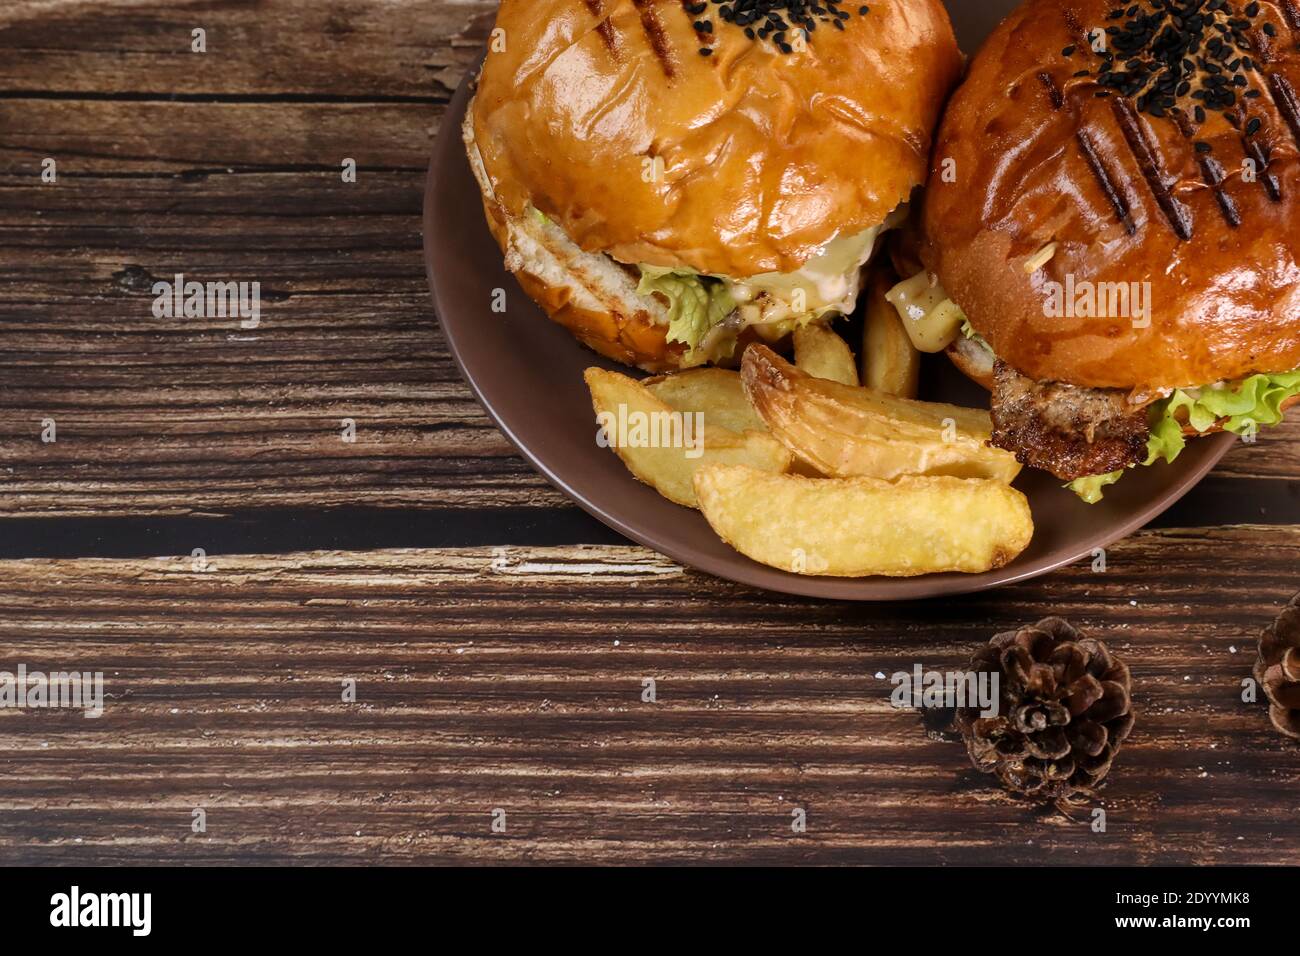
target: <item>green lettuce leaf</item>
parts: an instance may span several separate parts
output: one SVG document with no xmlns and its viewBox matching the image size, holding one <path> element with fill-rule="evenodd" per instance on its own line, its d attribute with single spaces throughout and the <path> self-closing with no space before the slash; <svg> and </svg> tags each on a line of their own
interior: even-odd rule
<svg viewBox="0 0 1300 956">
<path fill-rule="evenodd" d="M 637 291 L 642 294 L 661 293 L 669 300 L 669 325 L 667 341 L 685 343 L 693 352 L 710 330 L 724 320 L 737 306 L 725 282 L 704 277 L 688 271 L 641 266 L 642 274 Z"/>
<path fill-rule="evenodd" d="M 1194 389 L 1179 390 L 1151 407 L 1151 432 L 1148 442 L 1148 455 L 1143 465 L 1150 465 L 1158 461 L 1173 462 L 1186 446 L 1183 419 L 1196 431 L 1203 433 L 1221 422 L 1223 430 L 1239 434 L 1253 433 L 1258 427 L 1275 425 L 1282 421 L 1283 414 L 1280 407 L 1284 401 L 1300 393 L 1300 370 L 1277 374 L 1256 374 L 1234 382 Z M 1090 504 L 1100 500 L 1104 487 L 1117 481 L 1125 473 L 1121 470 L 1109 474 L 1082 478 L 1069 483 L 1068 487 Z"/>
<path fill-rule="evenodd" d="M 1174 461 L 1185 447 L 1186 439 L 1176 413 L 1185 409 L 1187 422 L 1198 432 L 1205 432 L 1221 421 L 1224 430 L 1238 434 L 1252 433 L 1260 426 L 1277 425 L 1283 417 L 1280 407 L 1285 400 L 1300 393 L 1300 370 L 1276 375 L 1256 374 L 1233 383 L 1193 390 L 1179 390 L 1157 405 L 1153 420 L 1152 436 L 1148 444 L 1148 465 L 1157 460 Z"/>
</svg>

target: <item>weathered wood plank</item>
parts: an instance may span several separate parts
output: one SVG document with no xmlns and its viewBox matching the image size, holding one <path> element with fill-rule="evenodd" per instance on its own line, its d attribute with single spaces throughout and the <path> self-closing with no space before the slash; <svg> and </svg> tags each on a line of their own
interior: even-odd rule
<svg viewBox="0 0 1300 956">
<path fill-rule="evenodd" d="M 448 861 L 548 861 L 951 862 L 1299 862 L 1300 749 L 1272 734 L 1262 708 L 1239 702 L 1258 631 L 1297 586 L 1300 529 L 1243 527 L 1213 531 L 1144 532 L 1112 549 L 1103 575 L 1081 564 L 1041 581 L 980 596 L 901 606 L 840 605 L 764 595 L 679 568 L 635 548 L 487 549 L 219 557 L 199 573 L 188 559 L 0 562 L 0 663 L 104 671 L 109 700 L 99 721 L 66 711 L 0 711 L 0 858 L 9 862 Z M 1103 797 L 1109 829 L 1094 834 L 1086 811 L 1073 819 L 1018 804 L 969 768 L 960 745 L 926 735 L 918 715 L 889 707 L 887 674 L 913 667 L 956 668 L 993 632 L 1055 611 L 1109 642 L 1133 667 L 1139 721 Z M 208 833 L 190 834 L 191 809 L 208 811 Z M 340 702 L 342 679 L 358 680 L 358 703 Z M 808 833 L 790 832 L 793 808 L 808 811 Z M 508 832 L 494 836 L 490 813 L 505 808 Z M 646 677 L 656 679 L 657 703 L 641 701 Z"/>
<path fill-rule="evenodd" d="M 5 172 L 39 174 L 42 160 L 50 156 L 68 173 L 180 171 L 215 167 L 339 169 L 343 158 L 352 157 L 362 166 L 399 167 L 411 170 L 426 167 L 442 103 L 173 102 L 161 97 L 155 101 L 50 100 L 0 97 L 0 129 L 4 129 L 3 158 Z"/>
<path fill-rule="evenodd" d="M 429 0 L 419 3 L 355 3 L 344 0 L 260 0 L 253 8 L 244 0 L 182 0 L 165 4 L 152 0 L 12 0 L 0 10 L 0 90 L 106 94 L 157 92 L 164 94 L 346 96 L 358 99 L 381 97 L 426 97 L 453 89 L 485 39 L 497 6 L 494 0 Z M 205 29 L 207 53 L 192 53 L 192 30 Z"/>
</svg>

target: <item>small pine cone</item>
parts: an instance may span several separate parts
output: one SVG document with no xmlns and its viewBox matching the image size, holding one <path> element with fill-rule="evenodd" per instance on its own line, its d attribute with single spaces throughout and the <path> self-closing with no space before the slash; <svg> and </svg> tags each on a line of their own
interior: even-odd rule
<svg viewBox="0 0 1300 956">
<path fill-rule="evenodd" d="M 1270 705 L 1269 714 L 1273 724 L 1281 733 L 1300 740 L 1300 594 L 1297 594 L 1271 625 L 1265 629 L 1259 641 L 1258 656 L 1254 668 L 1254 676 L 1262 687 Z"/>
<path fill-rule="evenodd" d="M 1065 620 L 1053 617 L 1021 629 L 998 634 L 972 657 L 971 670 L 999 675 L 998 716 L 982 718 L 977 707 L 959 708 L 956 719 L 975 767 L 983 772 L 996 774 L 1003 785 L 1014 792 L 1057 802 L 1093 792 L 1102 783 L 1121 744 L 1133 727 L 1128 666 L 1113 658 L 1101 642 L 1085 638 Z"/>
</svg>

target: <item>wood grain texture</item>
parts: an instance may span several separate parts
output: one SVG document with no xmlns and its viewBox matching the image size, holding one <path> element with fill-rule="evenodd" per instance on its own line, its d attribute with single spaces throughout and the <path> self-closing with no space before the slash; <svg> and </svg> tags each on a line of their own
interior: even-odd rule
<svg viewBox="0 0 1300 956">
<path fill-rule="evenodd" d="M 687 861 L 931 863 L 1299 863 L 1300 749 L 1272 732 L 1262 706 L 1242 704 L 1240 681 L 1249 675 L 1257 633 L 1295 589 L 1300 537 L 1294 529 L 1244 527 L 1230 530 L 1145 532 L 1112 549 L 1105 574 L 1080 564 L 1039 583 L 966 598 L 882 608 L 776 598 L 698 575 L 636 548 L 494 549 L 224 557 L 200 574 L 188 558 L 0 563 L 0 662 L 9 667 L 103 670 L 108 701 L 98 721 L 68 711 L 0 710 L 0 858 L 7 862 L 222 862 Z M 962 746 L 927 734 L 918 713 L 890 707 L 888 674 L 913 667 L 958 669 L 989 635 L 1056 611 L 1104 640 L 1132 666 L 1138 721 L 1098 805 L 1108 814 L 1105 834 L 1092 832 L 1090 808 L 1070 817 L 1016 801 L 968 766 Z M 207 834 L 190 833 L 192 808 L 207 809 Z M 357 703 L 341 703 L 342 679 L 357 680 Z M 790 830 L 794 808 L 807 811 L 808 833 Z M 490 832 L 494 808 L 506 810 L 507 832 Z M 656 680 L 657 703 L 642 702 L 644 678 Z"/>
<path fill-rule="evenodd" d="M 489 25 L 494 4 L 266 3 L 251 18 L 247 4 L 27 4 L 6 7 L 0 23 L 0 464 L 4 488 L 0 516 L 217 515 L 250 508 L 321 506 L 514 508 L 560 506 L 564 500 L 519 460 L 469 395 L 447 354 L 429 304 L 419 225 L 424 169 L 439 116 Z M 264 322 L 253 334 L 221 320 L 158 320 L 150 314 L 153 281 L 175 275 L 262 282 Z M 189 53 L 189 30 L 198 22 L 209 32 L 209 54 Z M 58 161 L 59 184 L 40 184 L 40 160 Z M 343 183 L 340 162 L 350 156 L 360 165 L 357 183 Z M 58 427 L 57 443 L 40 442 L 41 421 L 51 417 Z M 343 419 L 356 421 L 356 442 L 342 441 Z"/>
<path fill-rule="evenodd" d="M 1300 584 L 1300 424 L 1290 423 L 1234 450 L 1175 515 L 1200 525 L 1269 520 L 1275 525 L 1146 531 L 1110 549 L 1104 575 L 1084 564 L 992 594 L 892 607 L 828 604 L 759 593 L 684 570 L 637 547 L 519 547 L 587 532 L 564 500 L 524 464 L 478 408 L 447 354 L 425 287 L 419 222 L 425 164 L 446 103 L 486 34 L 495 4 L 482 0 L 263 0 L 12 0 L 0 7 L 0 519 L 0 535 L 58 538 L 70 559 L 0 561 L 0 666 L 103 670 L 109 701 L 99 721 L 72 712 L 0 709 L 0 863 L 464 862 L 1299 863 L 1300 749 L 1272 734 L 1262 707 L 1239 703 L 1258 631 Z M 887 674 L 914 665 L 955 669 L 991 633 L 1059 612 L 1110 643 L 1133 666 L 1139 722 L 1103 797 L 1108 831 L 1015 801 L 970 768 L 960 745 L 927 733 L 919 715 L 889 707 Z M 152 281 L 175 274 L 263 283 L 263 324 L 253 332 L 216 320 L 159 321 L 150 314 Z M 258 525 L 259 556 L 217 555 L 204 573 L 185 558 L 93 560 L 124 525 L 179 551 L 212 520 L 224 529 Z M 447 515 L 446 549 L 303 553 L 301 541 L 380 513 L 423 531 Z M 59 184 L 41 185 L 40 163 L 57 159 Z M 188 52 L 193 28 L 206 29 L 209 53 Z M 195 806 L 208 810 L 207 834 L 189 830 Z M 358 680 L 358 703 L 340 701 L 342 679 Z M 792 809 L 808 811 L 808 833 L 791 833 Z M 57 421 L 58 442 L 39 441 L 44 418 Z M 355 185 L 339 177 L 345 157 L 360 165 Z M 490 812 L 507 811 L 507 833 L 492 834 Z M 658 702 L 640 700 L 645 677 L 657 680 Z M 356 420 L 356 442 L 341 441 L 342 419 Z M 501 537 L 511 548 L 458 547 Z"/>
<path fill-rule="evenodd" d="M 62 2 L 19 0 L 0 11 L 0 488 L 0 517 L 184 516 L 291 507 L 553 509 L 566 503 L 520 460 L 470 397 L 447 353 L 431 309 L 423 268 L 419 217 L 425 164 L 443 109 L 491 25 L 491 2 L 368 3 L 268 0 L 251 12 L 246 3 Z M 158 320 L 150 314 L 152 282 L 181 272 L 192 278 L 262 282 L 263 324 L 252 334 L 221 320 Z M 1286 481 L 1300 476 L 1300 425 L 1291 424 L 1228 456 L 1220 475 Z M 41 185 L 40 162 L 47 156 L 58 161 L 59 184 Z M 358 183 L 343 183 L 339 164 L 349 156 L 360 164 Z M 54 418 L 60 440 L 51 446 L 38 440 L 43 419 Z M 190 53 L 190 30 L 205 28 L 210 52 Z M 356 443 L 340 440 L 345 417 L 357 422 Z"/>
<path fill-rule="evenodd" d="M 133 95 L 155 91 L 164 100 L 178 95 L 344 97 L 360 100 L 390 98 L 424 99 L 451 92 L 491 29 L 496 0 L 430 0 L 426 2 L 357 2 L 338 0 L 172 0 L 12 0 L 0 12 L 0 90 L 39 94 Z M 205 29 L 208 53 L 200 57 L 191 51 L 192 30 Z"/>
</svg>

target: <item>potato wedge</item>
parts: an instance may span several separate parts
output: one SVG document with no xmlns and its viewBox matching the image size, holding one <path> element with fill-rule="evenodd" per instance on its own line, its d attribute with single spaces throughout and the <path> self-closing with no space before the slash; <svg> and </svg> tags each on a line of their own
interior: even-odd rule
<svg viewBox="0 0 1300 956">
<path fill-rule="evenodd" d="M 824 324 L 812 323 L 798 327 L 793 334 L 793 346 L 796 366 L 809 375 L 853 386 L 858 386 L 858 374 L 851 349 L 841 337 Z"/>
<path fill-rule="evenodd" d="M 766 426 L 750 404 L 744 392 L 739 373 L 733 370 L 714 367 L 702 367 L 643 380 L 643 384 L 656 396 L 679 412 L 703 412 L 706 425 L 716 425 L 737 432 L 748 430 L 766 431 Z"/>
<path fill-rule="evenodd" d="M 761 471 L 744 466 L 708 464 L 695 471 L 695 486 L 700 508 L 715 532 L 736 550 L 761 563 L 795 573 L 845 577 L 876 575 L 903 577 L 947 571 L 977 573 L 1005 565 L 1023 551 L 1033 536 L 1032 516 L 1025 495 L 998 481 L 947 477 L 905 477 L 892 482 L 869 478 L 817 479 Z"/>
<path fill-rule="evenodd" d="M 821 474 L 837 477 L 871 477 L 889 480 L 909 474 L 991 479 L 1010 483 L 1022 467 L 1011 453 L 986 445 L 992 431 L 988 412 L 943 404 L 912 401 L 867 388 L 846 386 L 806 375 L 762 345 L 752 345 L 745 351 L 741 376 L 749 399 L 775 437 Z"/>
<path fill-rule="evenodd" d="M 674 410 L 639 382 L 627 376 L 592 367 L 584 372 L 600 428 L 597 438 L 611 446 L 633 475 L 676 503 L 693 508 L 698 506 L 693 484 L 693 473 L 699 466 L 711 462 L 747 465 L 757 470 L 784 471 L 793 460 L 789 451 L 770 435 L 757 431 L 736 432 L 702 422 L 700 418 Z"/>
<path fill-rule="evenodd" d="M 861 354 L 861 381 L 868 387 L 893 395 L 911 399 L 917 395 L 920 360 L 920 353 L 913 345 L 895 308 L 884 296 L 892 284 L 890 274 L 878 269 L 872 277 L 866 298 L 863 343 Z"/>
</svg>

